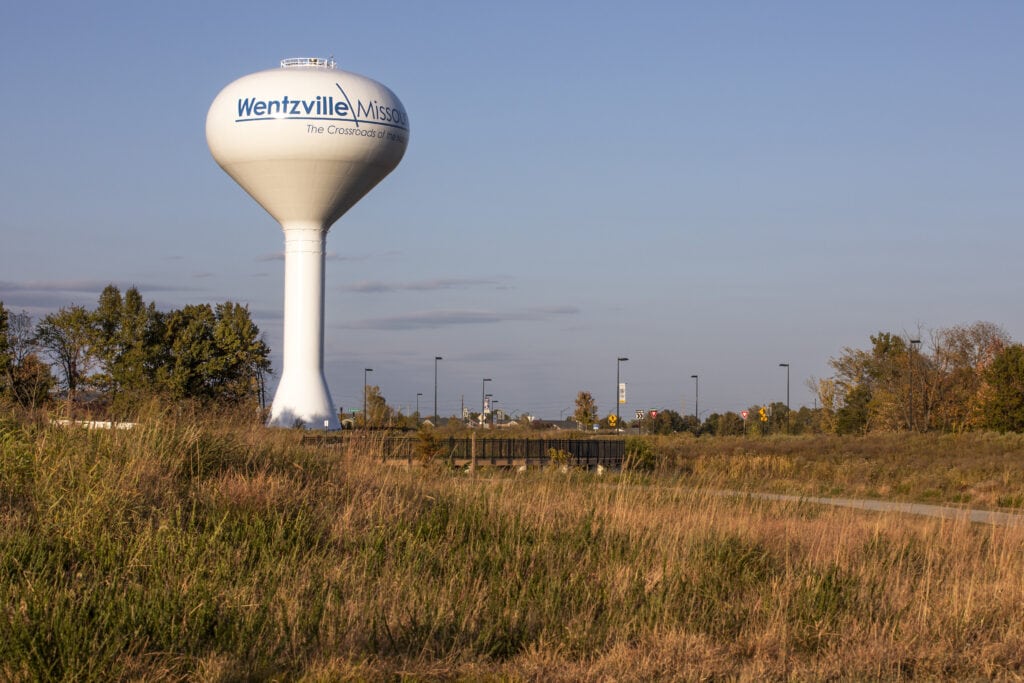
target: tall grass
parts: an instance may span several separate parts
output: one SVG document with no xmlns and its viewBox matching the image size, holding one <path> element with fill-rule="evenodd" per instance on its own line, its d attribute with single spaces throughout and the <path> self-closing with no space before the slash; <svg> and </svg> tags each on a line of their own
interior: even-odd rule
<svg viewBox="0 0 1024 683">
<path fill-rule="evenodd" d="M 1018 614 L 1024 591 L 1024 531 L 712 495 L 690 486 L 624 476 L 602 478 L 576 471 L 454 473 L 439 467 L 407 469 L 381 464 L 372 439 L 334 456 L 303 449 L 295 433 L 190 422 L 156 414 L 132 432 L 93 432 L 5 422 L 0 430 L 0 680 L 170 680 L 452 678 L 535 680 L 752 678 L 1014 678 L 1024 671 L 1024 628 Z"/>
<path fill-rule="evenodd" d="M 757 438 L 730 437 L 696 438 L 686 434 L 669 437 L 646 437 L 656 453 L 664 473 L 678 474 L 698 486 L 709 481 L 726 488 L 801 494 L 811 496 L 847 496 L 962 505 L 981 508 L 1024 508 L 1024 434 L 979 433 L 956 434 L 879 434 L 860 437 L 824 435 Z"/>
</svg>

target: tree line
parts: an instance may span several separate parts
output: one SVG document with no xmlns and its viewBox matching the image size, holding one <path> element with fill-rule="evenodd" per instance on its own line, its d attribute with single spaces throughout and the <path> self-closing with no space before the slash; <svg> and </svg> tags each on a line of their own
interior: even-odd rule
<svg viewBox="0 0 1024 683">
<path fill-rule="evenodd" d="M 1014 342 L 1000 326 L 985 321 L 970 325 L 949 327 L 932 332 L 928 340 L 881 332 L 870 337 L 870 346 L 865 349 L 844 348 L 840 355 L 830 360 L 833 376 L 812 382 L 821 407 L 820 429 L 839 433 L 861 433 L 883 431 L 937 431 L 954 433 L 972 430 L 1024 431 L 1024 346 Z"/>
<path fill-rule="evenodd" d="M 233 404 L 248 403 L 264 405 L 266 377 L 271 373 L 269 350 L 245 305 L 230 302 L 190 305 L 171 311 L 159 311 L 153 302 L 147 304 L 134 286 L 123 293 L 112 283 L 103 290 L 94 310 L 78 305 L 65 306 L 35 322 L 27 312 L 11 313 L 0 301 L 0 398 L 32 409 L 62 398 L 72 405 L 89 404 L 101 409 L 128 410 L 152 396 Z"/>
<path fill-rule="evenodd" d="M 703 420 L 668 409 L 621 426 L 656 434 L 687 432 L 697 435 L 731 435 L 781 433 L 865 434 L 871 432 L 932 431 L 951 433 L 976 430 L 1024 432 L 1024 345 L 1014 343 L 1002 327 L 986 321 L 940 329 L 929 334 L 927 340 L 885 332 L 869 336 L 870 346 L 864 349 L 846 347 L 828 362 L 834 374 L 824 379 L 812 378 L 808 383 L 816 398 L 816 406 L 792 410 L 783 402 L 749 406 L 746 420 L 738 412 L 713 413 Z M 577 396 L 574 418 L 584 429 L 594 425 L 609 429 L 608 418 L 600 419 L 591 393 L 582 391 Z"/>
</svg>

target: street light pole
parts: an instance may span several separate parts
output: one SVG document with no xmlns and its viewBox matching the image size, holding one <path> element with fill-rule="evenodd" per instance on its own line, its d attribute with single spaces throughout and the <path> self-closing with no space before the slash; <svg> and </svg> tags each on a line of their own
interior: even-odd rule
<svg viewBox="0 0 1024 683">
<path fill-rule="evenodd" d="M 491 378 L 484 378 L 482 381 L 481 409 L 480 414 L 480 421 L 482 427 L 484 418 L 484 413 L 486 398 L 486 383 L 492 381 Z"/>
<path fill-rule="evenodd" d="M 620 363 L 630 360 L 625 357 L 617 357 L 617 363 L 616 388 L 616 396 L 615 400 L 616 412 L 616 429 L 619 429 L 620 419 L 620 412 L 619 393 L 621 384 L 620 377 Z"/>
<path fill-rule="evenodd" d="M 699 425 L 699 378 L 697 374 L 690 375 L 695 381 L 695 411 L 694 415 L 698 422 L 698 427 Z"/>
<path fill-rule="evenodd" d="M 791 419 L 790 412 L 790 363 L 780 363 L 778 367 L 785 367 L 787 379 L 786 387 L 787 423 L 787 434 L 790 430 L 790 423 Z"/>
<path fill-rule="evenodd" d="M 438 361 L 443 360 L 443 358 L 439 356 L 435 356 L 434 361 L 434 389 L 433 420 L 436 427 L 438 421 L 437 398 L 437 387 L 438 365 Z"/>
<path fill-rule="evenodd" d="M 363 416 L 364 428 L 369 427 L 369 422 L 367 412 L 367 377 L 368 373 L 374 370 L 371 368 L 364 368 L 364 381 L 363 404 Z"/>
<path fill-rule="evenodd" d="M 422 395 L 423 395 L 421 391 L 416 394 L 416 412 L 417 420 L 419 420 L 420 414 L 419 400 Z"/>
</svg>

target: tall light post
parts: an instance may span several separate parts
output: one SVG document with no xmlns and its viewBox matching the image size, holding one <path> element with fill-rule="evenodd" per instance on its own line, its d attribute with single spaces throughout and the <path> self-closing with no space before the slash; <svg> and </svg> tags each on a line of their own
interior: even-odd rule
<svg viewBox="0 0 1024 683">
<path fill-rule="evenodd" d="M 481 408 L 480 415 L 480 421 L 482 426 L 484 419 L 484 413 L 486 401 L 486 383 L 492 381 L 491 378 L 484 378 L 482 381 Z"/>
<path fill-rule="evenodd" d="M 443 360 L 443 358 L 439 356 L 435 356 L 434 361 L 434 393 L 433 416 L 435 427 L 438 421 L 437 398 L 437 387 L 438 365 L 438 361 Z"/>
<path fill-rule="evenodd" d="M 790 367 L 789 363 L 780 363 L 778 367 L 785 367 L 787 380 L 786 385 L 786 390 L 787 420 L 787 434 L 790 430 Z"/>
<path fill-rule="evenodd" d="M 419 418 L 420 413 L 419 400 L 422 395 L 423 395 L 422 392 L 417 392 L 416 395 L 416 409 L 417 421 Z"/>
<path fill-rule="evenodd" d="M 699 378 L 697 374 L 694 374 L 690 377 L 695 380 L 695 410 L 694 414 L 699 426 Z"/>
<path fill-rule="evenodd" d="M 374 370 L 371 368 L 364 368 L 364 380 L 363 403 L 363 414 L 364 428 L 369 427 L 369 422 L 367 412 L 367 377 L 368 373 Z"/>
<path fill-rule="evenodd" d="M 619 394 L 621 385 L 620 376 L 620 367 L 621 363 L 630 360 L 626 357 L 617 357 L 617 364 L 616 387 L 616 397 L 615 401 L 616 411 L 616 429 L 619 429 L 620 419 L 620 411 Z"/>
<path fill-rule="evenodd" d="M 915 348 L 921 343 L 920 339 L 910 339 L 910 352 L 908 356 L 909 375 L 908 383 L 909 419 L 909 427 L 910 431 L 914 431 L 914 414 L 913 391 L 913 356 Z"/>
</svg>

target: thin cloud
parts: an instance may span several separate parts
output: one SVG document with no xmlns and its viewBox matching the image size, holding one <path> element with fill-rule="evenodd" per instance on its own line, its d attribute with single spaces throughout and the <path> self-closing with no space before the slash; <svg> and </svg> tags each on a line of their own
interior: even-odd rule
<svg viewBox="0 0 1024 683">
<path fill-rule="evenodd" d="M 564 305 L 562 306 L 555 306 L 541 307 L 530 309 L 534 314 L 542 316 L 573 315 L 580 313 L 580 309 L 575 306 Z"/>
<path fill-rule="evenodd" d="M 391 283 L 380 281 L 363 281 L 342 288 L 343 291 L 368 294 L 387 293 L 402 291 L 435 291 L 461 289 L 467 289 L 475 287 L 502 287 L 501 282 L 493 279 L 473 278 L 438 278 L 428 280 L 399 283 Z"/>
<path fill-rule="evenodd" d="M 0 299 L 8 309 L 26 309 L 36 314 L 41 314 L 71 305 L 81 305 L 90 306 L 96 302 L 103 289 L 110 284 L 114 284 L 123 292 L 131 287 L 135 287 L 146 296 L 154 292 L 194 292 L 203 290 L 193 287 L 160 285 L 151 283 L 125 282 L 116 282 L 112 283 L 108 280 L 49 280 L 17 282 L 0 281 Z"/>
<path fill-rule="evenodd" d="M 34 281 L 20 282 L 0 281 L 0 292 L 71 292 L 75 293 L 84 292 L 90 293 L 101 291 L 110 282 L 95 280 L 67 280 L 63 281 Z"/>
<path fill-rule="evenodd" d="M 341 255 L 336 252 L 328 251 L 325 256 L 326 260 L 334 262 L 363 262 L 377 258 L 389 257 L 397 255 L 401 253 L 400 251 L 389 251 L 376 254 L 350 255 Z M 259 262 L 283 261 L 285 257 L 284 251 L 262 254 L 255 259 Z"/>
<path fill-rule="evenodd" d="M 501 322 L 502 318 L 494 312 L 473 311 L 439 310 L 437 311 L 427 311 L 405 315 L 381 318 L 367 319 L 357 321 L 345 326 L 354 329 L 398 330 L 430 329 L 454 325 L 464 325 L 487 324 Z"/>
<path fill-rule="evenodd" d="M 122 290 L 134 287 L 139 290 L 151 292 L 156 291 L 199 291 L 194 288 L 177 285 L 166 285 L 150 283 L 127 282 L 112 282 L 108 280 L 53 280 L 49 281 L 30 281 L 22 282 L 0 281 L 0 293 L 9 292 L 54 292 L 94 294 L 98 296 L 107 285 L 113 284 Z"/>
<path fill-rule="evenodd" d="M 423 311 L 410 314 L 378 318 L 364 319 L 342 326 L 349 329 L 388 330 L 392 331 L 405 330 L 433 329 L 450 326 L 492 324 L 513 321 L 542 321 L 561 316 L 578 314 L 580 309 L 570 306 L 554 306 L 527 309 L 501 313 L 493 311 L 465 310 L 443 310 Z"/>
</svg>

